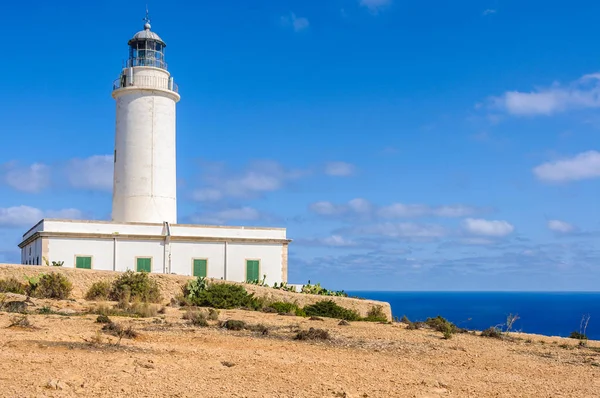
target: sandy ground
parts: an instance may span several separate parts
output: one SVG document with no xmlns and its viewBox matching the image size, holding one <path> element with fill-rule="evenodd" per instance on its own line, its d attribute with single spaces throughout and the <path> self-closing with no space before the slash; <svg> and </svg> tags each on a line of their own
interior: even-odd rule
<svg viewBox="0 0 600 398">
<path fill-rule="evenodd" d="M 375 324 L 354 322 L 347 326 L 339 326 L 337 320 L 327 319 L 321 321 L 295 317 L 244 311 L 221 311 L 219 320 L 238 319 L 253 324 L 261 323 L 270 328 L 269 335 L 248 331 L 227 331 L 213 322 L 209 328 L 193 327 L 181 318 L 185 311 L 168 307 L 165 314 L 147 319 L 112 317 L 113 321 L 132 326 L 140 335 L 135 339 L 124 339 L 116 346 L 117 338 L 99 332 L 102 325 L 95 322 L 96 315 L 76 315 L 92 305 L 81 300 L 61 301 L 35 300 L 27 309 L 32 314 L 45 305 L 72 315 L 27 315 L 34 328 L 8 327 L 17 314 L 0 312 L 0 397 L 98 397 L 102 396 L 155 397 L 477 397 L 600 397 L 600 342 L 591 342 L 588 348 L 579 348 L 575 340 L 516 334 L 516 341 L 503 341 L 464 334 L 443 341 L 440 333 L 428 330 L 409 331 L 401 324 Z M 323 342 L 292 340 L 296 330 L 317 327 L 329 330 L 333 339 Z"/>
</svg>

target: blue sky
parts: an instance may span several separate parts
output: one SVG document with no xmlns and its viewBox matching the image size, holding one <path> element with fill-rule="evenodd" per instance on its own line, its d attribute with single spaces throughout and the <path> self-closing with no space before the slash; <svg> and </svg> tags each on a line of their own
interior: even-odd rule
<svg viewBox="0 0 600 398">
<path fill-rule="evenodd" d="M 597 27 L 600 3 L 589 1 L 554 2 L 501 0 L 446 2 L 384 0 L 272 1 L 267 0 L 206 2 L 148 1 L 153 28 L 167 43 L 167 62 L 183 97 L 177 108 L 179 222 L 287 227 L 290 239 L 290 282 L 302 283 L 309 279 L 335 289 L 420 290 L 598 290 L 600 279 L 600 56 Z M 42 217 L 110 219 L 115 105 L 110 93 L 127 53 L 127 40 L 143 26 L 145 2 L 31 2 L 8 3 L 0 16 L 0 33 L 9 40 L 3 44 L 0 165 L 0 262 L 17 262 L 19 236 Z"/>
</svg>

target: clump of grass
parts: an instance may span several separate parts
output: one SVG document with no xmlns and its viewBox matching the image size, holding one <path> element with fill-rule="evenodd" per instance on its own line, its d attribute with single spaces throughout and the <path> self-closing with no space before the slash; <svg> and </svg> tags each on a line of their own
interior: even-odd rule
<svg viewBox="0 0 600 398">
<path fill-rule="evenodd" d="M 582 333 L 576 331 L 572 331 L 569 337 L 569 338 L 581 340 L 586 340 L 588 339 L 586 335 Z"/>
<path fill-rule="evenodd" d="M 111 283 L 108 281 L 100 281 L 93 283 L 87 292 L 84 299 L 91 301 L 103 301 L 108 300 L 111 292 Z"/>
<path fill-rule="evenodd" d="M 112 323 L 112 322 L 108 316 L 106 315 L 99 315 L 96 319 L 96 323 L 100 323 L 105 324 Z"/>
<path fill-rule="evenodd" d="M 344 320 L 342 320 L 337 324 L 340 326 L 349 326 L 350 324 L 350 323 Z"/>
<path fill-rule="evenodd" d="M 389 320 L 383 311 L 383 307 L 381 305 L 377 305 L 370 308 L 367 314 L 367 317 L 363 318 L 364 321 L 373 322 L 386 322 Z"/>
<path fill-rule="evenodd" d="M 422 328 L 427 325 L 423 322 L 422 322 L 416 321 L 418 322 L 412 322 L 408 323 L 406 329 L 409 330 L 417 330 Z"/>
<path fill-rule="evenodd" d="M 220 313 L 219 310 L 213 308 L 209 308 L 208 311 L 207 319 L 213 321 L 218 321 Z"/>
<path fill-rule="evenodd" d="M 0 293 L 11 293 L 25 295 L 27 286 L 12 276 L 11 278 L 4 280 L 0 280 Z"/>
<path fill-rule="evenodd" d="M 403 316 L 400 321 L 400 323 L 409 324 L 411 324 L 412 323 L 406 315 L 403 315 Z"/>
<path fill-rule="evenodd" d="M 497 327 L 491 327 L 481 332 L 481 336 L 484 337 L 502 339 L 503 337 L 502 331 Z"/>
<path fill-rule="evenodd" d="M 158 312 L 158 307 L 154 304 L 142 302 L 135 302 L 131 304 L 127 302 L 122 301 L 112 307 L 105 305 L 98 305 L 91 310 L 90 313 L 99 315 L 144 318 L 156 317 Z"/>
<path fill-rule="evenodd" d="M 158 285 L 155 280 L 151 279 L 146 272 L 135 272 L 128 270 L 116 279 L 112 284 L 109 296 L 110 300 L 117 301 L 122 300 L 128 293 L 129 297 L 129 300 L 138 300 L 142 302 L 155 303 L 160 302 L 162 297 Z"/>
<path fill-rule="evenodd" d="M 245 327 L 246 329 L 251 331 L 260 333 L 262 335 L 268 335 L 269 333 L 269 328 L 263 324 L 257 324 L 255 325 L 246 325 Z"/>
<path fill-rule="evenodd" d="M 221 324 L 221 328 L 222 327 L 228 330 L 238 331 L 242 330 L 246 327 L 246 323 L 244 321 L 236 320 L 227 320 Z"/>
<path fill-rule="evenodd" d="M 309 320 L 314 321 L 325 321 L 321 318 L 316 316 L 311 316 L 309 319 Z"/>
<path fill-rule="evenodd" d="M 294 339 L 297 340 L 329 340 L 330 338 L 329 332 L 327 330 L 315 328 L 311 328 L 308 330 L 302 330 L 297 333 Z"/>
<path fill-rule="evenodd" d="M 52 273 L 42 275 L 34 282 L 30 281 L 28 288 L 28 292 L 31 296 L 39 298 L 57 299 L 62 300 L 68 298 L 73 288 L 72 284 L 67 277 L 57 272 L 50 272 Z"/>
<path fill-rule="evenodd" d="M 138 333 L 131 327 L 133 326 L 124 327 L 120 324 L 111 322 L 106 324 L 102 327 L 102 331 L 106 333 L 115 336 L 120 338 L 118 339 L 124 338 L 133 339 L 138 337 Z"/>
<path fill-rule="evenodd" d="M 3 310 L 7 312 L 17 313 L 21 313 L 23 314 L 27 313 L 27 304 L 23 301 L 8 301 L 3 304 Z"/>
<path fill-rule="evenodd" d="M 183 319 L 188 320 L 191 325 L 202 327 L 208 327 L 209 325 L 207 321 L 207 318 L 205 313 L 201 311 L 188 310 L 183 316 Z"/>
<path fill-rule="evenodd" d="M 19 316 L 11 318 L 11 323 L 9 324 L 9 328 L 17 327 L 20 328 L 32 328 L 33 326 L 26 315 L 22 315 L 24 316 Z"/>
<path fill-rule="evenodd" d="M 270 304 L 267 308 L 273 308 L 277 313 L 282 314 L 295 314 L 299 307 L 295 304 L 287 302 L 275 302 Z"/>
<path fill-rule="evenodd" d="M 304 307 L 304 312 L 309 316 L 318 316 L 341 319 L 349 321 L 357 321 L 361 319 L 359 315 L 356 311 L 347 309 L 338 305 L 332 300 L 324 300 L 316 303 L 312 305 L 308 305 Z"/>
</svg>

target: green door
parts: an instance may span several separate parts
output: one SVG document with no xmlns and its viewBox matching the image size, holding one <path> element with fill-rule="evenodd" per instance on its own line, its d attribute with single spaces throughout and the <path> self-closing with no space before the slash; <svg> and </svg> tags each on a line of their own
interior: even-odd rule
<svg viewBox="0 0 600 398">
<path fill-rule="evenodd" d="M 137 272 L 145 272 L 150 273 L 151 271 L 151 265 L 152 259 L 150 258 L 137 258 Z"/>
<path fill-rule="evenodd" d="M 259 261 L 257 260 L 246 260 L 246 280 L 248 281 L 252 281 L 259 280 Z"/>
<path fill-rule="evenodd" d="M 76 256 L 76 268 L 87 269 L 91 269 L 91 257 Z"/>
<path fill-rule="evenodd" d="M 193 276 L 198 277 L 207 277 L 207 260 L 205 259 L 194 259 L 193 262 Z"/>
</svg>

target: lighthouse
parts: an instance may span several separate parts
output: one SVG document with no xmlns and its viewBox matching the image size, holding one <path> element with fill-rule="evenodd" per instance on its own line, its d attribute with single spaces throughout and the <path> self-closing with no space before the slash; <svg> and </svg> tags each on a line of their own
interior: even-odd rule
<svg viewBox="0 0 600 398">
<path fill-rule="evenodd" d="M 116 101 L 116 127 L 114 157 L 114 174 L 112 208 L 112 222 L 177 223 L 176 172 L 176 105 L 180 98 L 177 86 L 168 70 L 165 55 L 166 44 L 151 28 L 150 21 L 147 14 L 143 28 L 128 41 L 129 57 L 119 77 L 113 84 L 112 96 Z"/>
<path fill-rule="evenodd" d="M 241 282 L 258 281 L 269 284 L 288 282 L 288 246 L 290 242 L 285 228 L 242 226 L 179 224 L 177 218 L 176 167 L 176 105 L 180 99 L 178 88 L 168 70 L 165 55 L 166 43 L 153 31 L 147 13 L 143 28 L 128 41 L 129 52 L 127 61 L 112 86 L 112 96 L 116 102 L 116 124 L 114 152 L 114 170 L 111 220 L 42 219 L 24 234 L 20 244 L 22 264 L 37 266 L 60 262 L 64 267 L 113 271 L 128 271 L 184 275 Z"/>
</svg>

